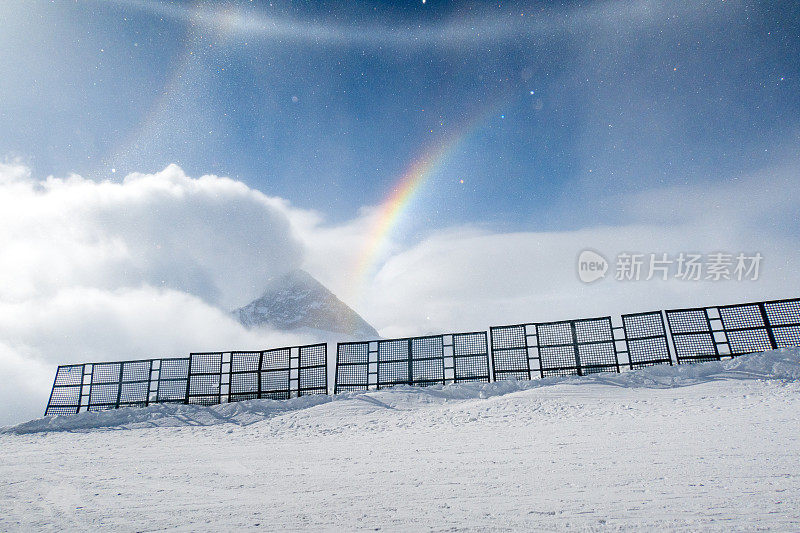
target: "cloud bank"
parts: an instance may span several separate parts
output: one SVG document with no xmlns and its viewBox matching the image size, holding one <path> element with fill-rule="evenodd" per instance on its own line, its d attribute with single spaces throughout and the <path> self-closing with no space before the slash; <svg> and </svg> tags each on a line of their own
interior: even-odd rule
<svg viewBox="0 0 800 533">
<path fill-rule="evenodd" d="M 98 182 L 74 176 L 36 181 L 23 165 L 1 165 L 0 170 L 0 322 L 0 374 L 5 382 L 0 390 L 0 424 L 40 415 L 57 363 L 176 356 L 195 351 L 235 348 L 253 349 L 292 344 L 302 340 L 295 336 L 270 331 L 248 332 L 226 314 L 229 309 L 247 302 L 262 289 L 268 278 L 298 266 L 302 260 L 302 246 L 294 234 L 287 216 L 288 203 L 265 195 L 231 179 L 212 176 L 189 178 L 175 165 L 153 175 L 131 174 L 120 182 Z"/>
</svg>

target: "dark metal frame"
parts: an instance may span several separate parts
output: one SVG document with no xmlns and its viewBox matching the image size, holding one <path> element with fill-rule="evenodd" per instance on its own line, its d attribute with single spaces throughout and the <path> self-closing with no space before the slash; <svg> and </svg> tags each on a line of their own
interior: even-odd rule
<svg viewBox="0 0 800 533">
<path fill-rule="evenodd" d="M 379 389 L 397 385 L 421 386 L 459 382 L 490 380 L 488 346 L 486 331 L 443 334 L 415 337 L 338 343 L 336 365 L 334 393 L 359 390 Z"/>
<path fill-rule="evenodd" d="M 319 343 L 300 346 L 285 347 L 259 351 L 235 351 L 230 353 L 229 386 L 227 401 L 232 402 L 259 398 L 284 399 L 312 394 L 327 394 L 327 343 Z M 248 364 L 246 369 L 241 369 L 244 357 L 258 358 Z M 275 375 L 283 386 L 277 387 L 267 387 L 266 383 L 275 383 Z M 277 364 L 269 364 L 277 359 L 271 355 L 277 355 L 279 360 Z"/>
<path fill-rule="evenodd" d="M 672 353 L 667 336 L 666 328 L 661 311 L 622 314 L 623 333 L 630 370 L 647 366 L 668 363 L 673 366 Z"/>
<path fill-rule="evenodd" d="M 223 352 L 198 352 L 190 354 L 188 376 L 185 400 L 185 404 L 215 405 L 221 403 L 222 393 L 222 380 Z M 207 363 L 204 359 L 211 360 Z M 218 358 L 217 362 L 214 358 Z"/>
<path fill-rule="evenodd" d="M 188 381 L 190 357 L 179 357 L 177 358 L 165 358 L 158 360 L 158 374 L 154 381 L 156 382 L 155 397 L 155 403 L 186 403 L 186 392 L 188 389 Z M 183 371 L 185 367 L 185 374 Z"/>
<path fill-rule="evenodd" d="M 485 331 L 370 341 L 338 343 L 333 392 L 376 389 L 399 384 L 422 385 L 515 378 L 532 379 L 532 375 L 579 374 L 620 370 L 619 354 L 627 354 L 629 369 L 673 361 L 670 340 L 678 363 L 712 360 L 786 346 L 800 346 L 800 297 L 732 305 L 665 310 L 669 335 L 661 311 L 622 315 L 623 326 L 614 326 L 610 317 L 604 317 L 490 327 L 490 344 Z M 323 343 L 251 352 L 195 352 L 188 357 L 64 365 L 58 366 L 44 415 L 73 414 L 84 411 L 173 402 L 211 404 L 278 395 L 281 399 L 311 394 L 327 394 L 327 343 Z M 286 372 L 286 388 L 265 390 L 264 373 Z M 264 355 L 283 351 L 287 352 L 287 366 L 264 368 Z M 236 355 L 258 355 L 258 369 L 238 370 Z M 238 376 L 256 373 L 254 390 L 238 389 Z M 551 356 L 571 364 L 548 364 L 547 357 Z M 394 367 L 399 370 L 385 380 L 381 375 Z M 113 368 L 112 376 L 103 376 L 103 368 Z M 139 365 L 138 376 L 125 373 Z M 210 369 L 202 358 L 214 357 Z"/>
<path fill-rule="evenodd" d="M 495 380 L 514 378 L 519 379 L 532 379 L 534 371 L 542 378 L 554 375 L 581 375 L 609 371 L 620 372 L 618 341 L 609 316 L 582 319 L 520 324 L 504 326 L 494 326 L 490 328 L 492 344 L 492 361 Z M 593 328 L 593 323 L 601 326 Z"/>
<path fill-rule="evenodd" d="M 82 400 L 86 396 L 83 390 L 85 386 L 86 364 L 73 364 L 71 365 L 59 365 L 54 380 L 47 406 L 45 412 L 45 416 L 55 414 L 57 415 L 76 414 L 80 411 L 81 407 L 85 405 Z M 64 379 L 72 376 L 62 376 L 62 372 L 68 372 L 68 369 L 80 369 L 74 373 L 79 377 L 77 382 L 59 383 L 59 378 Z M 59 400 L 65 399 L 62 392 L 71 389 L 77 389 L 77 401 L 65 402 Z"/>
<path fill-rule="evenodd" d="M 733 357 L 759 351 L 774 349 L 784 346 L 800 345 L 800 298 L 794 298 L 718 306 L 675 309 L 665 311 L 669 325 L 678 363 L 720 360 L 724 357 Z"/>
<path fill-rule="evenodd" d="M 86 409 L 90 411 L 113 409 L 132 406 L 148 406 L 150 401 L 150 384 L 152 379 L 153 359 L 131 361 L 94 363 L 91 366 L 88 404 Z M 140 372 L 146 375 L 142 377 L 130 374 L 137 371 L 136 366 L 141 366 Z M 109 367 L 115 370 L 108 375 L 100 369 L 104 367 Z M 137 394 L 136 399 L 131 399 L 131 394 Z"/>
</svg>

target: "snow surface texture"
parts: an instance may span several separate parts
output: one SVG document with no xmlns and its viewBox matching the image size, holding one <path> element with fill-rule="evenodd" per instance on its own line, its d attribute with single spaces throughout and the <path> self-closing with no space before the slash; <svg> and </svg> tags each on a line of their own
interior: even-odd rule
<svg viewBox="0 0 800 533">
<path fill-rule="evenodd" d="M 734 360 L 676 367 L 656 366 L 634 372 L 518 382 L 451 385 L 300 398 L 282 402 L 259 400 L 210 407 L 167 405 L 40 419 L 0 430 L 0 530 L 94 529 L 102 527 L 126 531 L 168 529 L 181 531 L 243 529 L 535 530 L 584 529 L 752 530 L 757 529 L 798 530 L 800 518 L 800 348 L 743 356 Z"/>
<path fill-rule="evenodd" d="M 325 332 L 342 333 L 356 339 L 379 339 L 378 332 L 359 315 L 339 299 L 307 272 L 298 269 L 271 280 L 262 295 L 247 305 L 232 312 L 233 316 L 243 325 L 247 327 L 269 326 L 279 330 L 299 330 L 314 333 L 316 329 Z"/>
</svg>

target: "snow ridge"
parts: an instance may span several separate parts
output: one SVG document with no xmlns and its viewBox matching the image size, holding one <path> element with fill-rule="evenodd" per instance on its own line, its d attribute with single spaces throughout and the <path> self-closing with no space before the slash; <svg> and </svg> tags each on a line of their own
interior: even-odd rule
<svg viewBox="0 0 800 533">
<path fill-rule="evenodd" d="M 51 416 L 0 429 L 0 434 L 21 434 L 45 432 L 76 432 L 163 427 L 208 426 L 223 424 L 246 426 L 284 414 L 311 408 L 335 401 L 339 407 L 333 407 L 345 414 L 354 401 L 361 405 L 365 402 L 383 408 L 407 411 L 426 405 L 451 401 L 475 401 L 537 388 L 562 384 L 577 385 L 609 385 L 614 387 L 663 389 L 683 387 L 721 380 L 773 380 L 791 382 L 800 381 L 800 348 L 786 348 L 778 350 L 741 356 L 731 360 L 675 366 L 659 365 L 619 374 L 605 373 L 581 377 L 577 376 L 556 377 L 526 381 L 504 381 L 488 383 L 468 383 L 422 387 L 399 386 L 379 391 L 356 392 L 333 395 L 315 395 L 279 401 L 264 399 L 208 406 L 173 404 L 159 404 L 144 408 L 130 408 L 65 416 Z"/>
</svg>

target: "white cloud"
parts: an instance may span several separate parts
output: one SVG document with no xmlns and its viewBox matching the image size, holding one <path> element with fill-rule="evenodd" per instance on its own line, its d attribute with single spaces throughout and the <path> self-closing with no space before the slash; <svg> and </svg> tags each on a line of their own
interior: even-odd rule
<svg viewBox="0 0 800 533">
<path fill-rule="evenodd" d="M 288 203 L 263 194 L 229 178 L 206 176 L 195 179 L 186 176 L 179 167 L 173 165 L 154 175 L 130 174 L 122 183 L 98 182 L 74 176 L 65 179 L 49 178 L 41 182 L 34 181 L 27 170 L 18 166 L 0 166 L 0 240 L 4 252 L 0 261 L 0 275 L 15 282 L 0 286 L 0 298 L 14 300 L 49 294 L 65 287 L 88 286 L 110 289 L 145 285 L 171 288 L 193 294 L 208 302 L 229 308 L 246 303 L 262 286 L 266 278 L 293 268 L 300 263 L 302 250 L 292 233 L 287 215 Z"/>
<path fill-rule="evenodd" d="M 189 178 L 175 165 L 153 175 L 131 174 L 122 182 L 99 182 L 74 176 L 36 181 L 23 165 L 0 165 L 0 300 L 0 373 L 5 381 L 0 389 L 0 424 L 40 415 L 57 364 L 101 360 L 113 360 L 186 355 L 191 351 L 267 348 L 302 342 L 300 337 L 267 331 L 249 332 L 229 317 L 225 311 L 249 301 L 261 291 L 268 278 L 300 265 L 303 248 L 293 233 L 288 215 L 292 210 L 286 201 L 269 197 L 234 180 L 212 176 Z"/>
<path fill-rule="evenodd" d="M 494 233 L 469 227 L 451 228 L 437 233 L 387 260 L 368 288 L 359 310 L 383 335 L 391 337 L 435 332 L 484 329 L 491 325 L 585 317 L 697 305 L 708 305 L 798 296 L 800 253 L 797 244 L 797 214 L 800 207 L 800 178 L 794 170 L 795 164 L 724 184 L 663 189 L 605 199 L 613 219 L 627 221 L 624 225 L 592 227 L 573 231 L 511 233 Z M 758 281 L 689 282 L 676 280 L 625 282 L 613 280 L 614 261 L 619 252 L 666 253 L 674 256 L 681 252 L 761 253 L 764 257 Z M 587 248 L 598 250 L 610 260 L 612 269 L 604 280 L 588 285 L 579 282 L 575 268 L 579 253 Z M 584 207 L 575 205 L 576 213 Z"/>
</svg>

